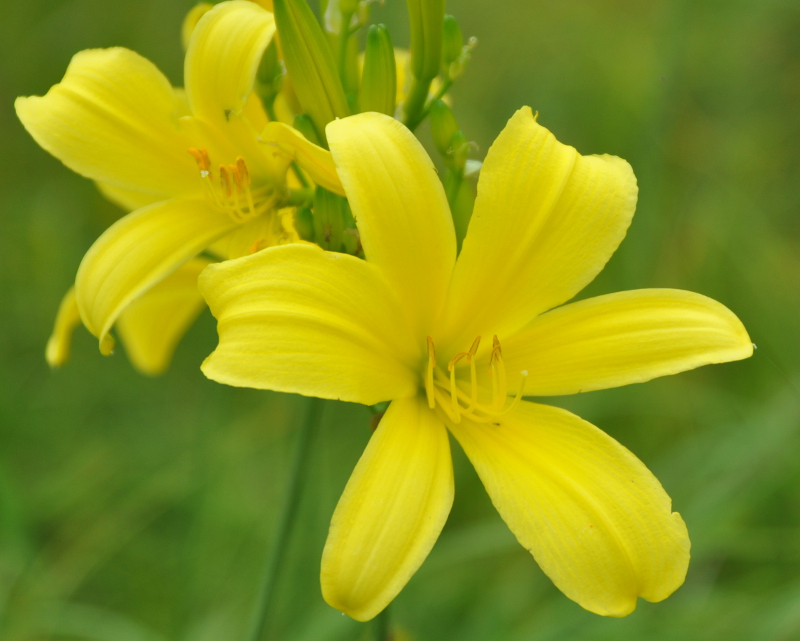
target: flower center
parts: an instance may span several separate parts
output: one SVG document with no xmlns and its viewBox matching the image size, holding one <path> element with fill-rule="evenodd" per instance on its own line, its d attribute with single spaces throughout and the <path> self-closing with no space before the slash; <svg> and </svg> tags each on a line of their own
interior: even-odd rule
<svg viewBox="0 0 800 641">
<path fill-rule="evenodd" d="M 226 165 L 220 164 L 218 170 L 218 181 L 215 182 L 207 149 L 188 148 L 188 151 L 196 160 L 208 199 L 215 208 L 230 216 L 234 222 L 242 223 L 273 208 L 276 201 L 275 190 L 267 186 L 257 189 L 251 189 L 251 175 L 246 162 L 240 155 L 233 164 Z"/>
<path fill-rule="evenodd" d="M 507 377 L 500 344 L 495 334 L 489 361 L 489 372 L 492 382 L 492 398 L 491 403 L 482 402 L 479 398 L 478 374 L 476 362 L 476 355 L 481 340 L 480 336 L 476 337 L 468 351 L 458 353 L 447 365 L 447 374 L 437 367 L 434 340 L 427 336 L 428 356 L 425 379 L 425 389 L 429 407 L 433 410 L 438 405 L 453 423 L 459 423 L 462 416 L 477 422 L 491 422 L 511 412 L 520 402 L 528 372 L 523 370 L 521 374 L 521 381 L 516 394 L 512 401 L 507 405 L 508 394 Z M 469 367 L 470 378 L 469 391 L 460 388 L 456 370 L 460 366 Z"/>
</svg>

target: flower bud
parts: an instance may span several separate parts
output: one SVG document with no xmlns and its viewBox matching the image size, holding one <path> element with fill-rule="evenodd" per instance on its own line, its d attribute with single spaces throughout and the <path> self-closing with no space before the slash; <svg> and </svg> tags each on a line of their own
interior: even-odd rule
<svg viewBox="0 0 800 641">
<path fill-rule="evenodd" d="M 323 31 L 305 0 L 274 0 L 275 18 L 287 69 L 292 81 L 292 85 L 304 112 L 308 114 L 313 122 L 318 133 L 324 138 L 325 125 L 336 118 L 349 115 L 349 109 L 335 63 L 335 59 Z"/>
<path fill-rule="evenodd" d="M 466 163 L 469 150 L 469 143 L 459 128 L 454 116 L 448 106 L 442 100 L 436 100 L 431 104 L 430 113 L 431 132 L 435 146 L 442 156 L 448 168 L 457 170 L 463 173 Z"/>
<path fill-rule="evenodd" d="M 318 186 L 315 193 L 313 218 L 314 236 L 314 242 L 324 249 L 330 251 L 341 251 L 347 204 L 345 199 Z"/>
<path fill-rule="evenodd" d="M 442 55 L 444 65 L 449 65 L 460 58 L 464 44 L 461 30 L 455 18 L 450 15 L 446 15 L 444 21 Z"/>
<path fill-rule="evenodd" d="M 393 47 L 388 31 L 384 25 L 372 25 L 368 31 L 361 85 L 360 108 L 362 112 L 373 111 L 393 116 L 396 104 L 396 66 Z"/>
<path fill-rule="evenodd" d="M 298 207 L 294 213 L 294 226 L 300 238 L 306 241 L 313 242 L 315 235 L 313 214 L 309 207 Z"/>
<path fill-rule="evenodd" d="M 410 68 L 413 75 L 417 80 L 426 81 L 432 80 L 439 74 L 441 62 L 445 0 L 408 0 L 408 7 L 411 32 L 411 61 Z"/>
</svg>

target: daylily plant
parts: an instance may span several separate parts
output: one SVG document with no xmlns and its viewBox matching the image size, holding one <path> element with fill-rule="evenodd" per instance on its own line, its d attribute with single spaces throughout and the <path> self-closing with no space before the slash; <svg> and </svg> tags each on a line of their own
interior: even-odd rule
<svg viewBox="0 0 800 641">
<path fill-rule="evenodd" d="M 203 305 L 196 291 L 197 264 L 186 264 L 209 247 L 223 257 L 240 256 L 277 243 L 297 239 L 292 229 L 283 228 L 281 209 L 294 203 L 288 167 L 295 161 L 305 170 L 304 178 L 337 193 L 343 193 L 329 152 L 308 142 L 297 131 L 280 122 L 270 122 L 252 87 L 262 54 L 276 33 L 272 14 L 257 4 L 240 0 L 220 4 L 204 14 L 191 33 L 185 60 L 185 90 L 175 89 L 153 63 L 125 48 L 87 50 L 74 55 L 63 80 L 42 97 L 17 98 L 17 115 L 37 142 L 71 169 L 97 182 L 106 195 L 132 212 L 115 223 L 90 248 L 79 267 L 74 290 L 65 297 L 47 355 L 52 364 L 58 364 L 66 358 L 70 330 L 79 314 L 84 324 L 99 339 L 101 352 L 109 354 L 115 344 L 109 332 L 116 323 L 133 358 L 146 372 L 155 373 L 165 368 L 176 343 Z M 183 272 L 165 286 L 180 290 L 179 296 L 149 291 L 177 271 Z M 125 313 L 134 301 L 141 302 L 135 313 Z M 157 319 L 184 319 L 174 323 Z"/>
<path fill-rule="evenodd" d="M 636 206 L 637 184 L 629 164 L 614 156 L 583 156 L 557 140 L 524 108 L 515 114 L 488 152 L 479 180 L 474 213 L 460 254 L 443 188 L 425 151 L 403 124 L 381 114 L 363 114 L 329 123 L 326 137 L 358 225 L 366 260 L 298 244 L 270 248 L 256 254 L 206 267 L 198 283 L 218 322 L 220 344 L 202 366 L 207 377 L 223 383 L 367 404 L 392 401 L 350 478 L 335 511 L 322 558 L 321 583 L 327 603 L 361 621 L 374 617 L 396 596 L 428 555 L 446 520 L 454 497 L 449 430 L 475 467 L 502 518 L 555 584 L 584 608 L 602 615 L 625 616 L 635 608 L 638 596 L 656 603 L 683 584 L 691 548 L 685 525 L 659 482 L 631 452 L 594 426 L 567 411 L 523 400 L 524 396 L 552 396 L 620 386 L 751 355 L 753 346 L 741 322 L 723 305 L 696 293 L 669 289 L 646 289 L 612 294 L 566 304 L 600 272 L 625 235 Z"/>
</svg>

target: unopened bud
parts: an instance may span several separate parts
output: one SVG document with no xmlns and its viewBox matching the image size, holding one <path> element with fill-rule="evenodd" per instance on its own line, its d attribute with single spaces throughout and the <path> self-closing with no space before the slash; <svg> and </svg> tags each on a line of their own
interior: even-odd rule
<svg viewBox="0 0 800 641">
<path fill-rule="evenodd" d="M 444 17 L 445 13 L 445 0 L 407 0 L 411 32 L 411 61 L 410 68 L 413 75 L 417 80 L 428 81 L 436 77 L 439 73 L 441 62 Z"/>
<path fill-rule="evenodd" d="M 298 207 L 294 213 L 294 226 L 300 238 L 306 241 L 313 242 L 315 234 L 314 225 L 314 218 L 311 209 L 308 207 Z"/>
<path fill-rule="evenodd" d="M 443 64 L 449 65 L 459 59 L 462 53 L 464 43 L 462 33 L 459 25 L 455 18 L 450 15 L 446 15 L 444 20 L 442 52 Z"/>
<path fill-rule="evenodd" d="M 450 108 L 440 99 L 432 103 L 430 110 L 431 131 L 434 143 L 449 168 L 463 172 L 465 167 L 469 150 L 469 144 L 464 135 L 459 128 L 456 120 Z"/>
<path fill-rule="evenodd" d="M 343 235 L 345 224 L 345 209 L 347 205 L 345 199 L 322 188 L 318 187 L 315 193 L 313 219 L 314 235 L 314 242 L 324 249 L 331 251 L 340 251 L 342 247 Z"/>
<path fill-rule="evenodd" d="M 372 25 L 368 31 L 361 85 L 360 108 L 362 112 L 373 111 L 393 116 L 396 104 L 396 65 L 392 43 L 388 31 L 384 25 Z"/>
<path fill-rule="evenodd" d="M 292 81 L 292 86 L 303 109 L 311 118 L 319 134 L 324 137 L 324 127 L 335 118 L 349 116 L 349 110 L 342 85 L 335 64 L 335 59 L 323 31 L 305 0 L 274 0 L 275 18 L 287 69 Z"/>
</svg>

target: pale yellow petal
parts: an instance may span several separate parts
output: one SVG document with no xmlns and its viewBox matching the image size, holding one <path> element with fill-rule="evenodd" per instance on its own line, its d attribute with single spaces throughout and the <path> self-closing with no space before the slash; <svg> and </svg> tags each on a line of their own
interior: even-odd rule
<svg viewBox="0 0 800 641">
<path fill-rule="evenodd" d="M 181 28 L 181 40 L 184 50 L 188 49 L 192 34 L 202 16 L 213 8 L 214 4 L 207 2 L 202 2 L 195 5 L 189 10 L 184 18 Z"/>
<path fill-rule="evenodd" d="M 103 196 L 121 208 L 126 212 L 130 212 L 163 200 L 162 196 L 157 196 L 138 191 L 124 189 L 110 185 L 105 183 L 97 182 L 96 186 Z"/>
<path fill-rule="evenodd" d="M 685 525 L 679 514 L 672 511 L 671 501 L 658 481 L 634 455 L 602 431 L 565 410 L 523 402 L 511 414 L 493 424 L 479 424 L 466 421 L 449 427 L 474 465 L 498 511 L 517 538 L 561 591 L 586 609 L 601 615 L 621 617 L 633 611 L 639 597 L 655 602 L 665 599 L 683 583 L 689 562 L 689 540 Z"/>
<path fill-rule="evenodd" d="M 421 145 L 409 130 L 398 121 L 379 113 L 365 113 L 332 122 L 327 126 L 327 136 L 336 166 L 357 223 L 366 258 L 371 263 L 380 267 L 401 297 L 418 335 L 433 334 L 433 326 L 444 301 L 455 258 L 456 247 L 455 234 L 444 190 L 432 162 Z"/>
<path fill-rule="evenodd" d="M 81 324 L 81 320 L 76 301 L 74 288 L 71 287 L 62 299 L 56 317 L 53 330 L 46 347 L 45 355 L 47 363 L 54 368 L 63 366 L 69 360 L 72 333 L 77 326 Z"/>
<path fill-rule="evenodd" d="M 752 355 L 753 345 L 743 325 L 733 313 L 718 302 L 696 293 L 666 289 L 647 289 L 610 294 L 573 303 L 544 314 L 504 342 L 503 350 L 507 371 L 515 373 L 526 369 L 525 393 L 531 395 L 550 395 L 569 394 L 636 383 L 706 365 L 743 359 Z M 510 376 L 509 381 L 516 385 L 519 376 Z"/>
<path fill-rule="evenodd" d="M 179 100 L 168 81 L 154 65 L 134 52 L 121 48 L 82 51 L 74 56 L 61 83 L 52 87 L 44 97 L 18 98 L 15 105 L 20 120 L 39 145 L 77 173 L 118 188 L 142 192 L 164 198 L 199 191 L 196 163 L 186 151 L 190 145 L 178 127 Z"/>
<path fill-rule="evenodd" d="M 599 273 L 624 237 L 633 215 L 638 194 L 635 177 L 627 162 L 612 156 L 582 156 L 573 148 L 559 143 L 549 131 L 537 123 L 528 107 L 515 114 L 489 150 L 480 175 L 474 211 L 454 274 L 445 333 L 453 338 L 454 345 L 469 344 L 475 336 L 497 334 L 502 338 L 527 323 L 536 315 L 572 298 Z"/>
<path fill-rule="evenodd" d="M 336 170 L 331 152 L 308 141 L 299 131 L 280 122 L 270 122 L 260 136 L 265 146 L 265 153 L 273 155 L 284 160 L 287 168 L 292 161 L 297 161 L 317 185 L 337 194 L 344 196 L 344 190 Z"/>
<path fill-rule="evenodd" d="M 153 376 L 161 374 L 168 368 L 177 345 L 205 306 L 197 286 L 197 277 L 210 261 L 195 257 L 169 276 L 129 304 L 120 315 L 116 324 L 116 329 L 130 361 L 142 373 Z"/>
<path fill-rule="evenodd" d="M 413 394 L 418 384 L 416 373 L 423 345 L 417 345 L 408 328 L 403 308 L 377 268 L 364 261 L 348 255 L 324 252 L 319 247 L 308 244 L 297 244 L 266 249 L 251 256 L 209 266 L 199 279 L 200 288 L 218 322 L 219 345 L 203 364 L 203 372 L 213 380 L 230 385 L 259 388 L 369 404 Z"/>
<path fill-rule="evenodd" d="M 112 344 L 108 332 L 124 308 L 138 296 L 163 279 L 236 225 L 227 217 L 209 208 L 204 201 L 177 200 L 158 203 L 134 212 L 116 222 L 94 243 L 82 260 L 76 279 L 76 295 L 83 322 L 92 333 L 100 339 L 101 352 L 108 353 Z"/>
<path fill-rule="evenodd" d="M 392 402 L 353 472 L 334 513 L 322 560 L 321 583 L 324 598 L 331 606 L 360 621 L 370 620 L 387 606 L 403 588 L 427 556 L 443 528 L 453 502 L 453 474 L 447 430 L 422 399 L 415 397 Z"/>
<path fill-rule="evenodd" d="M 251 93 L 261 56 L 275 34 L 275 23 L 272 14 L 252 2 L 237 0 L 219 4 L 203 15 L 192 33 L 185 61 L 185 86 L 191 110 L 195 116 L 211 123 L 220 124 L 230 121 L 232 116 L 241 114 Z"/>
</svg>

